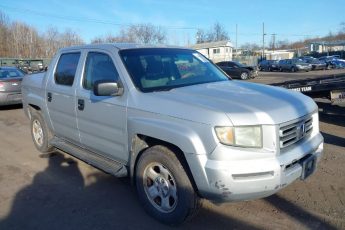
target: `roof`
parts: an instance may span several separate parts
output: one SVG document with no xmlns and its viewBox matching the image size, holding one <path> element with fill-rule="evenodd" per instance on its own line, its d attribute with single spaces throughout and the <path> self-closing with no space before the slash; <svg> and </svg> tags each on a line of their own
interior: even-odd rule
<svg viewBox="0 0 345 230">
<path fill-rule="evenodd" d="M 178 48 L 185 49 L 187 48 L 175 46 L 161 45 L 144 44 L 130 43 L 98 43 L 96 44 L 89 44 L 85 45 L 73 46 L 60 49 L 63 51 L 74 49 L 93 49 L 91 48 L 100 49 L 104 48 L 102 49 L 116 48 L 120 50 L 128 49 L 143 48 Z"/>
<path fill-rule="evenodd" d="M 213 42 L 201 43 L 190 46 L 191 48 L 196 49 L 204 49 L 208 48 L 219 47 L 228 46 L 233 47 L 232 43 L 228 40 L 225 40 L 221 41 Z"/>
<path fill-rule="evenodd" d="M 324 45 L 329 46 L 345 46 L 345 40 L 340 40 L 336 41 L 321 41 L 311 42 L 310 44 Z"/>
</svg>

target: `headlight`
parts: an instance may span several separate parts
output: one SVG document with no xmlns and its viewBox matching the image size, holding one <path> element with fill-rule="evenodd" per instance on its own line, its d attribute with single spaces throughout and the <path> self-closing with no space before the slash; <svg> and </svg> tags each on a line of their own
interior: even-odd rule
<svg viewBox="0 0 345 230">
<path fill-rule="evenodd" d="M 262 131 L 261 126 L 240 126 L 236 127 L 215 127 L 215 131 L 217 136 L 219 140 L 222 144 L 235 146 L 244 147 L 261 148 L 262 146 Z"/>
</svg>

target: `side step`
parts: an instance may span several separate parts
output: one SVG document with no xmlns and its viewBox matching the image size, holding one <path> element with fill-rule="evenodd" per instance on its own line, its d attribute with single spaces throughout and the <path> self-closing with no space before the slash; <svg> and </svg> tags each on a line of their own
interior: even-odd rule
<svg viewBox="0 0 345 230">
<path fill-rule="evenodd" d="M 117 177 L 124 177 L 128 175 L 128 173 L 127 169 L 124 164 L 118 162 L 112 159 L 110 159 L 94 152 L 87 150 L 68 142 L 61 139 L 57 137 L 54 137 L 50 142 L 51 146 L 52 145 L 59 150 L 60 150 L 77 158 L 91 165 L 104 171 Z"/>
</svg>

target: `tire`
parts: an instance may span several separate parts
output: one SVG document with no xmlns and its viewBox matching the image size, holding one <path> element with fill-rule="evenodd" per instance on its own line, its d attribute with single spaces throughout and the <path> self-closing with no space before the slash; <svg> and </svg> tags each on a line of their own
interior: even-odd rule
<svg viewBox="0 0 345 230">
<path fill-rule="evenodd" d="M 296 72 L 296 68 L 295 67 L 291 67 L 291 72 Z"/>
<path fill-rule="evenodd" d="M 272 71 L 271 67 L 268 67 L 268 71 L 271 72 Z"/>
<path fill-rule="evenodd" d="M 51 134 L 45 122 L 41 113 L 36 111 L 35 110 L 32 114 L 31 119 L 31 124 L 30 126 L 32 139 L 37 150 L 44 154 L 51 153 L 54 149 L 49 143 L 50 138 Z"/>
<path fill-rule="evenodd" d="M 201 203 L 200 199 L 196 193 L 188 176 L 185 169 L 173 151 L 164 146 L 156 145 L 145 150 L 137 163 L 135 176 L 137 193 L 140 201 L 144 207 L 147 213 L 159 221 L 171 225 L 177 225 L 182 223 L 196 214 L 199 208 Z"/>
<path fill-rule="evenodd" d="M 283 72 L 283 70 L 281 66 L 279 69 L 280 72 Z"/>
<path fill-rule="evenodd" d="M 243 80 L 247 80 L 249 76 L 250 75 L 246 72 L 242 72 L 240 76 L 241 79 Z"/>
</svg>

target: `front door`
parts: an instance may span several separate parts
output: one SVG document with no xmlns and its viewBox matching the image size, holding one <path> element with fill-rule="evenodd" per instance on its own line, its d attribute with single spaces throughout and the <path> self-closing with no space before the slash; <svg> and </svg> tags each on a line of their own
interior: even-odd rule
<svg viewBox="0 0 345 230">
<path fill-rule="evenodd" d="M 81 142 L 84 147 L 88 149 L 111 158 L 120 162 L 125 162 L 128 160 L 127 149 L 127 142 L 126 96 L 126 92 L 120 96 L 96 96 L 93 92 L 93 86 L 96 81 L 102 80 L 116 82 L 121 82 L 119 75 L 110 54 L 104 52 L 92 51 L 87 53 L 82 81 L 77 91 L 77 98 L 79 106 L 77 111 L 78 125 L 80 132 Z"/>
</svg>

